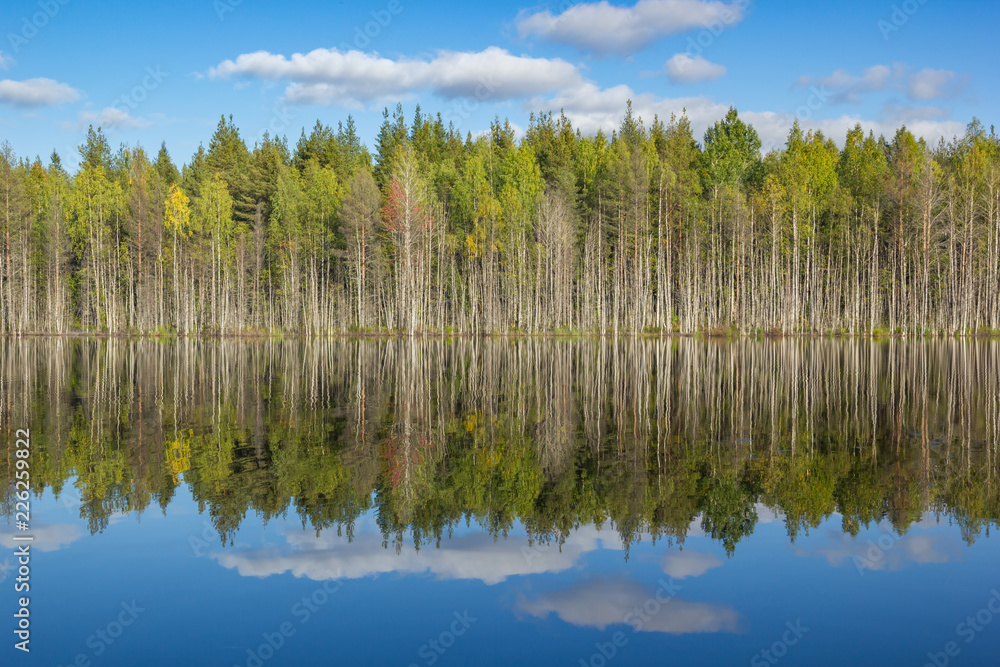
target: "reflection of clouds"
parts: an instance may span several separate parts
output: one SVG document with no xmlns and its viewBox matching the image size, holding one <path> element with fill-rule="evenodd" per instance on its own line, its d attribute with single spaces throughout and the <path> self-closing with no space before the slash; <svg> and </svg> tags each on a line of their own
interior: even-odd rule
<svg viewBox="0 0 1000 667">
<path fill-rule="evenodd" d="M 952 557 L 956 558 L 960 556 L 956 548 L 958 546 L 954 539 L 936 538 L 925 535 L 906 537 L 901 542 L 908 558 L 912 561 L 919 564 L 948 562 Z"/>
<path fill-rule="evenodd" d="M 82 537 L 83 533 L 79 526 L 72 524 L 47 524 L 49 525 L 33 526 L 27 531 L 5 530 L 0 532 L 0 542 L 6 548 L 14 548 L 21 545 L 29 545 L 34 549 L 41 551 L 55 551 Z M 14 541 L 12 537 L 30 535 L 35 539 L 31 541 Z"/>
<path fill-rule="evenodd" d="M 668 552 L 665 556 L 663 562 L 663 571 L 675 579 L 681 579 L 700 576 L 710 569 L 723 565 L 723 561 L 713 554 L 686 550 L 688 551 Z"/>
<path fill-rule="evenodd" d="M 362 534 L 350 542 L 331 533 L 321 533 L 318 537 L 312 532 L 292 531 L 285 536 L 289 547 L 216 553 L 212 556 L 224 567 L 237 570 L 243 576 L 263 577 L 289 572 L 295 576 L 319 580 L 331 578 L 331 573 L 338 572 L 339 576 L 353 579 L 385 573 L 417 573 L 430 572 L 443 579 L 478 579 L 489 585 L 497 584 L 512 576 L 558 572 L 573 568 L 583 554 L 602 548 L 621 548 L 620 538 L 612 531 L 585 527 L 570 534 L 561 547 L 554 544 L 528 546 L 526 541 L 511 539 L 498 542 L 488 534 L 479 533 L 453 538 L 439 548 L 427 546 L 418 551 L 411 545 L 404 545 L 398 555 L 394 549 L 385 549 L 381 534 Z"/>
<path fill-rule="evenodd" d="M 848 534 L 832 531 L 827 534 L 826 544 L 816 549 L 796 549 L 796 556 L 823 556 L 832 567 L 838 567 L 849 561 L 860 569 L 873 570 L 898 570 L 910 563 L 922 564 L 943 563 L 961 558 L 961 548 L 954 536 L 913 535 L 902 537 L 885 531 L 854 539 Z"/>
<path fill-rule="evenodd" d="M 694 538 L 707 537 L 707 535 L 702 527 L 703 514 L 699 512 L 689 525 L 685 535 L 686 538 Z"/>
<path fill-rule="evenodd" d="M 756 503 L 755 508 L 758 523 L 763 524 L 785 520 L 782 514 L 773 510 L 762 503 Z"/>
<path fill-rule="evenodd" d="M 763 524 L 779 521 L 784 521 L 784 516 L 779 512 L 777 512 L 761 503 L 756 503 L 755 508 L 758 523 Z M 702 526 L 704 516 L 702 513 L 698 513 L 689 526 L 685 536 L 689 538 L 708 537 Z"/>
<path fill-rule="evenodd" d="M 576 626 L 603 629 L 610 625 L 631 623 L 637 609 L 648 610 L 642 623 L 633 625 L 642 631 L 675 634 L 728 632 L 739 632 L 740 616 L 732 607 L 720 604 L 693 602 L 674 597 L 668 599 L 663 589 L 651 590 L 634 582 L 610 580 L 601 578 L 584 582 L 563 590 L 546 593 L 534 599 L 521 599 L 518 604 L 519 610 L 542 619 L 554 612 L 561 620 Z"/>
<path fill-rule="evenodd" d="M 936 512 L 929 512 L 923 512 L 920 521 L 910 524 L 907 530 L 912 530 L 918 528 L 933 528 L 941 526 L 942 522 L 942 515 Z M 945 524 L 949 520 L 945 514 Z"/>
</svg>

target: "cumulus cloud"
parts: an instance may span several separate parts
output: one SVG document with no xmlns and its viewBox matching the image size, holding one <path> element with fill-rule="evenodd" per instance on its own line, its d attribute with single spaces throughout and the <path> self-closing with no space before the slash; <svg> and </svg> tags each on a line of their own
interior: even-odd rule
<svg viewBox="0 0 1000 667">
<path fill-rule="evenodd" d="M 548 41 L 565 44 L 600 55 L 632 53 L 665 36 L 679 34 L 698 28 L 711 28 L 716 31 L 739 23 L 745 16 L 746 0 L 729 3 L 700 0 L 639 0 L 633 7 L 621 7 L 602 1 L 576 4 L 556 16 L 547 10 L 539 12 L 522 12 L 515 22 L 520 37 L 536 36 Z"/>
<path fill-rule="evenodd" d="M 637 583 L 603 578 L 596 578 L 558 591 L 548 592 L 531 599 L 522 597 L 517 604 L 519 610 L 532 616 L 543 619 L 553 612 L 566 623 L 580 627 L 590 627 L 602 630 L 611 625 L 628 624 L 640 631 L 673 634 L 740 632 L 741 616 L 730 606 L 712 603 L 693 602 L 670 596 L 662 584 L 660 590 L 651 590 Z M 647 619 L 640 621 L 633 615 L 635 609 L 645 609 Z M 651 608 L 656 608 L 655 613 L 648 613 Z"/>
<path fill-rule="evenodd" d="M 664 572 L 675 579 L 682 579 L 701 576 L 709 570 L 723 565 L 723 561 L 713 554 L 697 552 L 686 550 L 687 551 L 669 552 L 664 556 L 662 567 Z"/>
<path fill-rule="evenodd" d="M 784 147 L 790 130 L 794 121 L 798 119 L 804 131 L 820 131 L 827 137 L 833 139 L 837 145 L 842 146 L 848 131 L 859 124 L 867 135 L 870 130 L 876 136 L 892 137 L 902 124 L 906 124 L 907 128 L 914 136 L 925 139 L 930 145 L 934 145 L 941 139 L 949 140 L 957 136 L 963 136 L 966 126 L 958 121 L 922 119 L 914 117 L 910 122 L 901 122 L 890 118 L 869 119 L 853 114 L 824 119 L 801 119 L 790 113 L 751 112 L 741 113 L 743 118 L 753 124 L 761 138 L 764 150 Z"/>
<path fill-rule="evenodd" d="M 954 97 L 961 93 L 967 82 L 967 77 L 960 77 L 953 71 L 925 68 L 911 76 L 906 83 L 906 93 L 912 100 L 923 101 Z"/>
<path fill-rule="evenodd" d="M 882 115 L 884 119 L 902 125 L 909 125 L 923 121 L 945 120 L 951 117 L 951 111 L 942 107 L 901 105 L 889 102 L 882 107 Z"/>
<path fill-rule="evenodd" d="M 5 550 L 14 548 L 19 545 L 30 544 L 32 548 L 44 552 L 55 551 L 70 544 L 83 536 L 82 530 L 76 524 L 51 524 L 39 526 L 33 526 L 31 533 L 34 539 L 30 542 L 20 542 L 13 539 L 15 535 L 25 535 L 23 533 L 12 530 L 0 531 L 0 542 Z"/>
<path fill-rule="evenodd" d="M 824 77 L 803 76 L 796 82 L 795 87 L 807 88 L 811 86 L 816 86 L 825 91 L 829 91 L 828 96 L 833 103 L 841 103 L 860 104 L 863 94 L 887 90 L 894 81 L 898 81 L 902 76 L 902 69 L 898 66 L 894 69 L 884 65 L 876 65 L 865 70 L 859 75 L 854 75 L 842 69 L 834 71 L 831 75 Z"/>
<path fill-rule="evenodd" d="M 792 86 L 803 88 L 818 87 L 832 103 L 860 104 L 864 96 L 871 93 L 893 91 L 902 93 L 912 101 L 925 101 L 957 96 L 963 91 L 968 81 L 967 77 L 948 70 L 924 69 L 912 74 L 904 65 L 898 63 L 891 66 L 879 64 L 871 67 L 856 75 L 842 69 L 834 71 L 831 75 L 823 77 L 803 76 Z"/>
<path fill-rule="evenodd" d="M 92 124 L 97 125 L 105 129 L 130 129 L 150 126 L 151 122 L 145 119 L 131 116 L 127 111 L 114 107 L 108 106 L 99 112 L 87 111 L 81 113 L 78 123 L 78 128 L 82 129 Z"/>
<path fill-rule="evenodd" d="M 693 58 L 686 53 L 679 53 L 666 62 L 665 68 L 670 81 L 675 84 L 686 83 L 692 83 L 709 80 L 715 80 L 725 75 L 727 68 L 722 65 L 712 63 L 700 55 Z"/>
<path fill-rule="evenodd" d="M 212 556 L 224 567 L 235 570 L 244 576 L 263 577 L 286 573 L 315 580 L 329 579 L 335 572 L 337 577 L 354 579 L 388 573 L 430 573 L 442 579 L 477 579 L 489 585 L 494 585 L 514 576 L 565 571 L 575 566 L 583 554 L 603 547 L 621 549 L 621 543 L 616 533 L 610 530 L 600 531 L 592 527 L 585 527 L 571 534 L 561 546 L 528 546 L 527 542 L 510 539 L 498 543 L 488 534 L 467 535 L 450 540 L 439 548 L 425 548 L 419 551 L 412 546 L 404 546 L 398 554 L 383 547 L 381 534 L 357 535 L 352 543 L 325 532 L 318 537 L 312 532 L 292 531 L 286 535 L 287 547 L 217 553 Z"/>
<path fill-rule="evenodd" d="M 80 96 L 79 92 L 67 84 L 47 78 L 34 78 L 20 81 L 6 79 L 0 81 L 0 104 L 22 108 L 31 108 L 45 106 L 54 106 L 78 100 Z"/>
<path fill-rule="evenodd" d="M 582 79 L 576 66 L 563 60 L 516 56 L 497 46 L 477 52 L 439 51 L 435 57 L 424 59 L 392 59 L 355 50 L 317 49 L 305 54 L 296 53 L 288 57 L 263 51 L 239 55 L 235 60 L 225 60 L 207 73 L 213 78 L 231 78 L 235 77 L 291 81 L 286 90 L 286 100 L 291 103 L 355 106 L 370 102 L 400 99 L 418 91 L 428 90 L 445 98 L 472 97 L 497 101 L 536 95 L 564 87 L 578 85 Z"/>
<path fill-rule="evenodd" d="M 700 140 L 710 126 L 725 116 L 730 106 L 703 96 L 663 98 L 650 93 L 638 93 L 625 84 L 603 89 L 589 81 L 578 86 L 562 90 L 550 98 L 537 97 L 525 104 L 525 110 L 538 111 L 563 110 L 567 117 L 585 134 L 593 134 L 599 130 L 609 133 L 619 128 L 627 101 L 632 100 L 633 111 L 648 124 L 655 115 L 667 120 L 671 114 L 686 114 L 691 123 L 695 138 Z M 783 147 L 793 123 L 798 119 L 804 130 L 820 131 L 842 145 L 848 130 L 860 123 L 865 132 L 872 131 L 877 135 L 892 136 L 901 123 L 891 119 L 867 119 L 852 114 L 826 119 L 813 118 L 803 119 L 790 112 L 740 110 L 741 117 L 753 125 L 760 136 L 764 151 Z M 957 121 L 913 117 L 913 121 L 905 123 L 911 132 L 933 144 L 942 138 L 947 140 L 964 134 L 965 126 Z"/>
</svg>

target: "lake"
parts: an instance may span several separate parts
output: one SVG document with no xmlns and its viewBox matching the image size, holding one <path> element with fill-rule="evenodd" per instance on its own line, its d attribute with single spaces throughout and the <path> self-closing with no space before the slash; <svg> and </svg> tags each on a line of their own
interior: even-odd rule
<svg viewBox="0 0 1000 667">
<path fill-rule="evenodd" d="M 6 665 L 384 665 L 973 665 L 996 664 L 1000 649 L 1000 546 L 994 536 L 1000 511 L 1000 342 L 981 340 L 742 340 L 649 339 L 379 340 L 154 340 L 32 338 L 0 341 L 0 422 L 6 461 L 0 558 Z M 13 649 L 17 540 L 30 533 L 30 655 Z M 16 527 L 16 429 L 30 429 L 30 530 Z"/>
</svg>

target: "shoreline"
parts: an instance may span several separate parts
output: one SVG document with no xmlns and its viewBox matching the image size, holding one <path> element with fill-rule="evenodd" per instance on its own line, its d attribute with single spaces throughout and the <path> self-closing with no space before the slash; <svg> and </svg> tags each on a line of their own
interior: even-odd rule
<svg viewBox="0 0 1000 667">
<path fill-rule="evenodd" d="M 634 339 L 695 339 L 725 341 L 749 340 L 822 339 L 884 341 L 885 340 L 1000 340 L 1000 332 L 979 332 L 963 334 L 927 333 L 923 334 L 893 333 L 866 334 L 862 333 L 798 333 L 724 334 L 712 332 L 683 333 L 675 332 L 665 334 L 645 332 L 636 334 L 628 332 L 612 333 L 582 332 L 559 333 L 547 332 L 530 333 L 420 332 L 410 334 L 389 332 L 357 332 L 315 333 L 288 332 L 252 333 L 247 332 L 225 333 L 164 334 L 150 333 L 69 332 L 63 333 L 28 332 L 0 334 L 0 339 L 7 340 L 26 338 L 151 340 L 245 340 L 249 341 L 290 339 L 303 340 L 367 339 L 371 340 L 436 339 L 480 339 L 503 340 L 534 339 L 607 339 L 611 340 Z"/>
</svg>

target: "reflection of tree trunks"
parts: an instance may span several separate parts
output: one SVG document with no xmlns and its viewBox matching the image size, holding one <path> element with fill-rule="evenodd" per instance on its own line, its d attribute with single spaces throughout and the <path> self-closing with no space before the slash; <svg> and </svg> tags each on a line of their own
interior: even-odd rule
<svg viewBox="0 0 1000 667">
<path fill-rule="evenodd" d="M 0 342 L 0 413 L 8 423 L 38 423 L 49 467 L 39 471 L 39 486 L 63 482 L 74 460 L 87 520 L 98 530 L 114 512 L 142 510 L 154 501 L 165 503 L 183 483 L 230 535 L 250 508 L 272 517 L 294 504 L 305 520 L 339 526 L 376 502 L 387 537 L 425 520 L 424 530 L 442 530 L 477 501 L 475 517 L 501 530 L 517 517 L 550 531 L 560 524 L 547 511 L 565 512 L 569 522 L 594 520 L 573 515 L 582 497 L 629 536 L 664 524 L 663 513 L 692 494 L 717 508 L 744 508 L 748 478 L 764 488 L 757 500 L 783 512 L 795 530 L 837 510 L 859 525 L 886 517 L 904 529 L 925 511 L 970 508 L 979 515 L 959 519 L 972 538 L 996 496 L 996 454 L 1000 432 L 1000 346 L 988 341 L 932 342 L 743 341 L 737 344 L 656 338 L 621 341 L 422 341 L 176 341 L 8 340 Z M 747 526 L 715 514 L 709 524 L 729 538 Z M 870 477 L 873 485 L 863 511 L 852 485 Z M 702 506 L 694 505 L 686 521 L 668 528 L 679 539 Z M 447 496 L 457 507 L 429 506 Z"/>
</svg>

